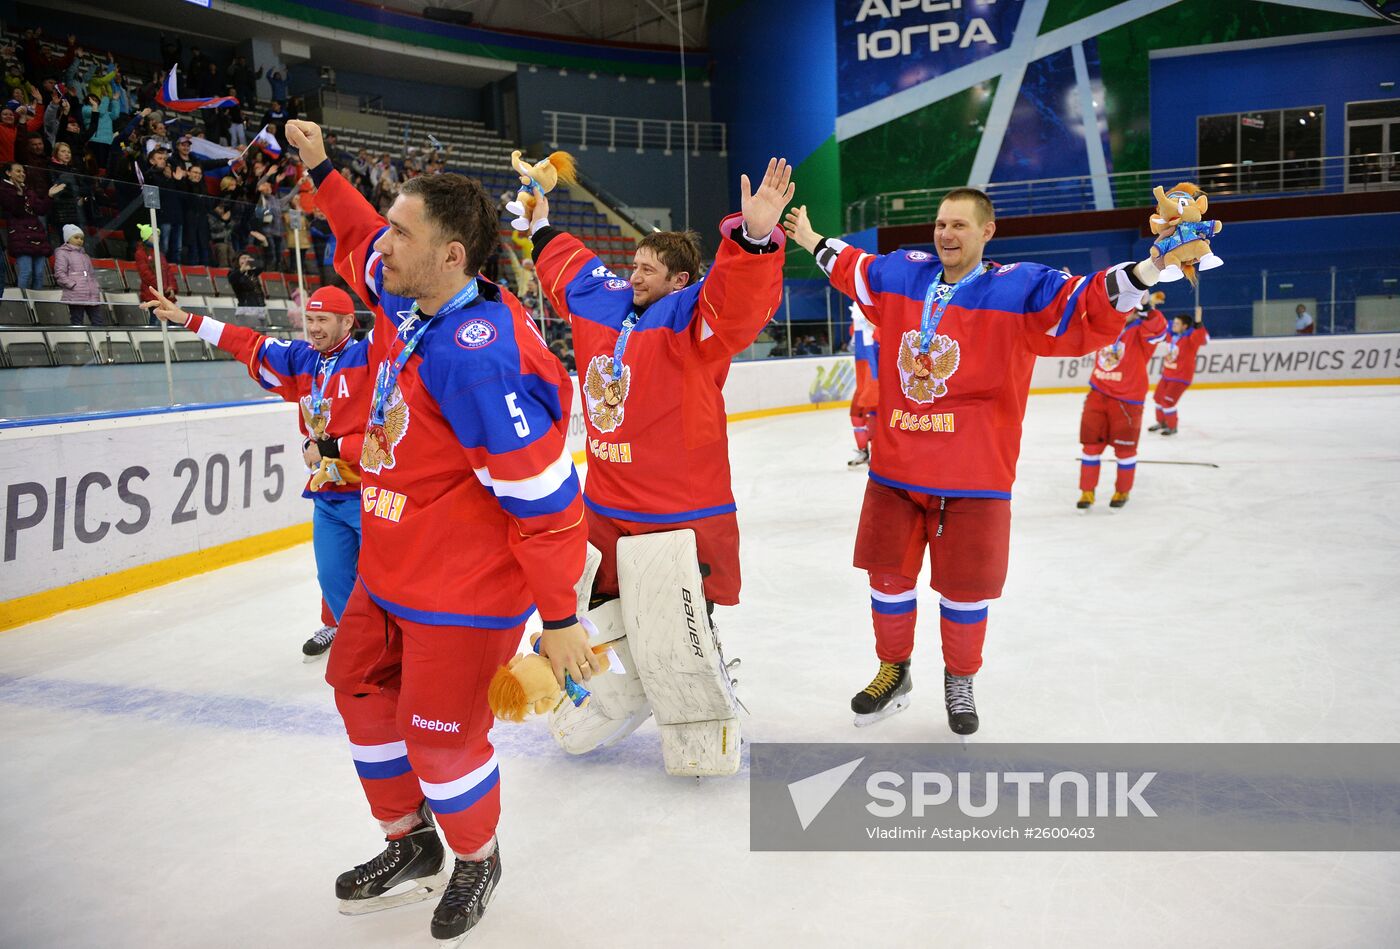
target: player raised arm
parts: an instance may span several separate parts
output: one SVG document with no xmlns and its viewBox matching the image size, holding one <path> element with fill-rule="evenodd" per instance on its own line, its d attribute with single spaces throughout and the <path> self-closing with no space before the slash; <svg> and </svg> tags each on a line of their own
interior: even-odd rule
<svg viewBox="0 0 1400 949">
<path fill-rule="evenodd" d="M 300 397 L 297 375 L 316 372 L 319 355 L 313 347 L 301 340 L 281 340 L 266 336 L 250 329 L 184 311 L 175 302 L 157 293 L 157 299 L 145 302 L 141 306 L 163 321 L 189 330 L 211 345 L 229 353 L 248 368 L 250 376 L 266 390 L 277 395 L 285 401 L 296 402 Z"/>
<path fill-rule="evenodd" d="M 695 327 L 702 357 L 728 359 L 747 348 L 771 319 L 781 299 L 786 236 L 779 227 L 782 212 L 794 197 L 796 186 L 791 180 L 792 169 L 783 158 L 771 157 L 758 188 L 753 188 L 746 173 L 740 180 L 741 210 L 739 217 L 731 216 L 721 223 L 722 241 L 714 264 L 699 287 Z"/>
<path fill-rule="evenodd" d="M 879 294 L 883 288 L 881 279 L 885 256 L 866 253 L 838 239 L 822 236 L 812 227 L 806 205 L 789 209 L 782 224 L 787 235 L 811 254 L 836 289 L 859 304 L 871 323 L 878 327 L 880 322 Z"/>
<path fill-rule="evenodd" d="M 336 241 L 334 265 L 337 272 L 366 304 L 373 307 L 379 296 L 378 256 L 372 246 L 388 224 L 370 203 L 330 165 L 320 127 L 313 122 L 293 119 L 285 123 L 288 142 L 298 150 L 304 165 L 317 187 L 318 206 L 325 214 Z"/>
</svg>

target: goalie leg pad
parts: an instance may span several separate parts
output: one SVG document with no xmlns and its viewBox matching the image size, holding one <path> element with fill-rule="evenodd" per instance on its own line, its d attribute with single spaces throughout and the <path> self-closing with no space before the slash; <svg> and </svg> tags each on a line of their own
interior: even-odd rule
<svg viewBox="0 0 1400 949">
<path fill-rule="evenodd" d="M 685 529 L 618 539 L 617 560 L 624 626 L 636 668 L 660 728 L 664 760 L 668 773 L 687 776 L 731 775 L 738 771 L 740 738 L 737 700 L 718 642 L 709 623 L 693 530 Z"/>
<path fill-rule="evenodd" d="M 559 746 L 570 754 L 581 754 L 617 743 L 637 729 L 652 713 L 626 639 L 622 619 L 622 608 L 619 600 L 611 600 L 584 614 L 597 632 L 589 637 L 591 646 L 609 644 L 625 672 L 619 673 L 610 670 L 594 676 L 584 685 L 592 693 L 582 708 L 564 700 L 549 715 L 549 729 Z"/>
</svg>

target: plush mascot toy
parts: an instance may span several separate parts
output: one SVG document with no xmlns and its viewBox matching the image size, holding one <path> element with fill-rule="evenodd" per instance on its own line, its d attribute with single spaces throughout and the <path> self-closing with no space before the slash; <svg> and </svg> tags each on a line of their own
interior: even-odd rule
<svg viewBox="0 0 1400 949">
<path fill-rule="evenodd" d="M 560 181 L 570 184 L 577 184 L 574 158 L 568 152 L 556 151 L 540 161 L 532 165 L 523 160 L 518 149 L 512 152 L 512 166 L 520 177 L 522 186 L 514 201 L 506 203 L 506 210 L 516 215 L 511 225 L 518 231 L 528 231 L 530 214 L 536 202 L 536 195 L 551 192 Z"/>
<path fill-rule="evenodd" d="M 340 485 L 361 483 L 361 478 L 340 458 L 322 458 L 318 466 L 312 473 L 309 486 L 313 492 L 319 490 L 328 483 Z"/>
<path fill-rule="evenodd" d="M 1194 183 L 1181 182 L 1168 193 L 1160 186 L 1155 187 L 1153 192 L 1157 202 L 1157 212 L 1150 217 L 1150 229 L 1154 235 L 1153 254 L 1161 270 L 1161 280 L 1167 282 L 1176 281 L 1184 276 L 1195 286 L 1197 282 L 1197 270 L 1210 270 L 1222 265 L 1224 261 L 1211 251 L 1210 238 L 1224 227 L 1219 220 L 1203 220 L 1208 204 L 1208 197 Z"/>
<path fill-rule="evenodd" d="M 590 692 L 566 673 L 564 690 L 559 689 L 549 660 L 538 654 L 539 640 L 537 635 L 533 641 L 534 652 L 516 656 L 505 666 L 500 667 L 493 677 L 488 689 L 488 702 L 496 717 L 505 721 L 522 722 L 528 713 L 545 714 L 566 698 L 577 707 L 583 707 L 589 700 Z M 615 655 L 608 645 L 592 647 L 606 673 L 615 665 L 611 660 Z"/>
</svg>

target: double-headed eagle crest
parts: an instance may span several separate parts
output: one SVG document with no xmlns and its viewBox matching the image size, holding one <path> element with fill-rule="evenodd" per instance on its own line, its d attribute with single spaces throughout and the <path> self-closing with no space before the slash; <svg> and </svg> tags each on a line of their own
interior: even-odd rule
<svg viewBox="0 0 1400 949">
<path fill-rule="evenodd" d="M 947 379 L 953 375 L 960 363 L 960 348 L 958 342 L 944 335 L 934 335 L 928 354 L 920 352 L 920 330 L 908 330 L 901 338 L 898 363 L 903 391 L 908 398 L 915 402 L 930 403 L 948 393 Z"/>
<path fill-rule="evenodd" d="M 1121 340 L 1109 346 L 1103 348 L 1098 351 L 1096 359 L 1099 368 L 1105 371 L 1110 371 L 1116 368 L 1121 361 L 1125 347 Z"/>
<path fill-rule="evenodd" d="M 612 432 L 622 425 L 624 414 L 624 404 L 630 389 L 631 368 L 624 363 L 619 377 L 612 374 L 612 357 L 601 353 L 590 359 L 583 387 L 590 418 L 595 428 L 601 432 Z"/>
<path fill-rule="evenodd" d="M 371 422 L 366 430 L 361 459 L 361 469 L 367 472 L 378 473 L 383 469 L 391 469 L 395 467 L 394 447 L 403 439 L 409 424 L 409 409 L 399 389 L 396 385 L 388 397 L 382 426 Z"/>
</svg>

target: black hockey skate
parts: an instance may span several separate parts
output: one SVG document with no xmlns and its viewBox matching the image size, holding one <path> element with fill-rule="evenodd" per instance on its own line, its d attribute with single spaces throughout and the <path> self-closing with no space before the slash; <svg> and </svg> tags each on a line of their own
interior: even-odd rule
<svg viewBox="0 0 1400 949">
<path fill-rule="evenodd" d="M 1163 436 L 1172 436 L 1178 433 L 1175 427 L 1164 427 L 1161 430 L 1160 434 Z"/>
<path fill-rule="evenodd" d="M 313 662 L 328 651 L 338 630 L 336 626 L 323 626 L 314 633 L 304 644 L 302 648 L 304 658 L 304 662 Z"/>
<path fill-rule="evenodd" d="M 1164 424 L 1159 422 L 1150 426 L 1148 429 L 1149 432 L 1157 432 L 1164 428 Z"/>
<path fill-rule="evenodd" d="M 465 934 L 480 921 L 501 875 L 499 843 L 488 856 L 481 860 L 471 861 L 456 859 L 447 887 L 432 917 L 430 929 L 432 937 L 439 940 L 455 940 Z"/>
<path fill-rule="evenodd" d="M 973 676 L 954 676 L 945 668 L 945 704 L 950 730 L 959 735 L 967 735 L 977 732 L 979 725 L 979 720 L 973 697 Z"/>
<path fill-rule="evenodd" d="M 336 895 L 341 900 L 340 913 L 347 915 L 360 915 L 421 901 L 443 890 L 447 876 L 443 872 L 444 850 L 426 801 L 417 810 L 422 824 L 403 837 L 387 840 L 387 847 L 370 861 L 341 874 L 336 880 Z M 407 882 L 417 884 L 393 893 L 389 892 Z"/>
<path fill-rule="evenodd" d="M 912 690 L 912 679 L 909 660 L 899 663 L 881 662 L 876 676 L 868 686 L 851 699 L 851 708 L 855 715 L 854 724 L 858 727 L 867 726 L 906 708 L 910 703 L 910 694 Z"/>
<path fill-rule="evenodd" d="M 868 466 L 870 458 L 870 453 L 868 449 L 857 449 L 852 457 L 847 463 L 848 469 L 856 469 Z"/>
</svg>

